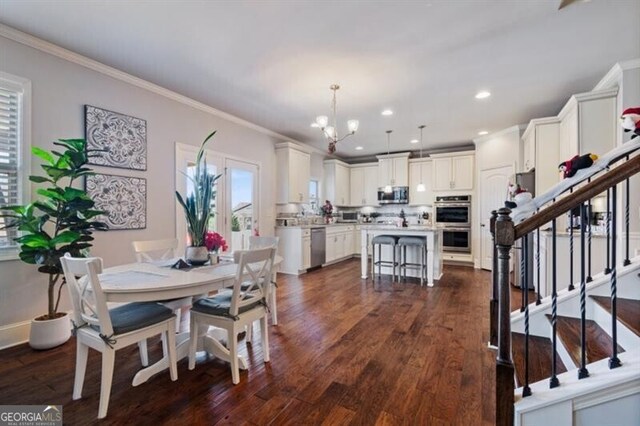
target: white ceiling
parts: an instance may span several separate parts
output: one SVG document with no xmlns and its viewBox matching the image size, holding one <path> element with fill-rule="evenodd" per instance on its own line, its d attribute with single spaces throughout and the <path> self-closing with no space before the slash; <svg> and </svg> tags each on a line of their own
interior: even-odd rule
<svg viewBox="0 0 640 426">
<path fill-rule="evenodd" d="M 559 0 L 499 1 L 466 0 L 421 2 L 417 1 L 171 1 L 153 2 L 0 0 L 1 22 L 287 136 L 323 149 L 327 147 L 318 130 L 309 127 L 317 114 L 329 114 L 331 82 L 342 84 L 338 96 L 339 129 L 345 132 L 347 117 L 360 119 L 360 131 L 339 145 L 337 154 L 344 157 L 386 152 L 385 130 L 392 128 L 391 151 L 398 151 L 417 148 L 408 142 L 418 135 L 417 125 L 426 124 L 425 147 L 434 148 L 467 144 L 483 129 L 494 131 L 538 117 L 556 114 L 571 94 L 590 90 L 615 62 L 640 57 L 640 0 L 582 2 L 557 11 Z M 474 94 L 484 88 L 493 94 L 485 101 L 474 100 Z M 392 118 L 379 115 L 384 108 L 394 109 Z M 364 145 L 364 151 L 354 151 L 356 145 Z"/>
</svg>

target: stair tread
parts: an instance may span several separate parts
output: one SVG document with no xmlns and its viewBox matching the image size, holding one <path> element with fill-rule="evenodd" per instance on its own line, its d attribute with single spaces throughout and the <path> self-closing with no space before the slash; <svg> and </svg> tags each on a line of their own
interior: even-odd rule
<svg viewBox="0 0 640 426">
<path fill-rule="evenodd" d="M 529 335 L 529 383 L 533 383 L 551 377 L 552 353 L 552 347 L 550 339 L 544 337 Z M 521 333 L 512 332 L 512 347 L 513 359 L 516 375 L 517 386 L 524 386 L 525 366 L 524 353 L 525 339 L 525 335 Z M 567 371 L 565 366 L 556 352 L 556 375 Z"/>
<path fill-rule="evenodd" d="M 617 297 L 616 308 L 618 320 L 638 336 L 640 336 L 640 300 L 620 298 Z M 604 296 L 590 296 L 593 300 L 609 312 L 611 312 L 611 301 L 610 297 Z"/>
<path fill-rule="evenodd" d="M 592 363 L 610 357 L 613 340 L 595 321 L 586 319 L 586 364 Z M 580 319 L 571 317 L 557 316 L 557 332 L 564 345 L 576 366 L 580 366 L 581 362 L 581 353 L 580 336 L 581 334 Z M 625 351 L 618 343 L 618 354 Z M 547 318 L 551 321 L 551 315 L 547 314 Z"/>
</svg>

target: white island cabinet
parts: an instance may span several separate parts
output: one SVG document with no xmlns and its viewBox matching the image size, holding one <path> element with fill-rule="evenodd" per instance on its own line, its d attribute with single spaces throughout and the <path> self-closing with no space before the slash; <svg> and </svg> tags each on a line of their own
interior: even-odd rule
<svg viewBox="0 0 640 426">
<path fill-rule="evenodd" d="M 434 280 L 440 279 L 442 275 L 442 229 L 423 226 L 412 226 L 405 228 L 375 225 L 369 226 L 361 225 L 361 275 L 363 279 L 367 278 L 369 270 L 368 257 L 368 252 L 371 240 L 378 235 L 391 235 L 399 237 L 408 236 L 417 236 L 426 238 L 427 248 L 427 286 L 434 286 Z M 413 263 L 419 263 L 418 253 L 413 250 L 407 249 L 408 262 Z M 383 246 L 382 254 L 383 260 L 391 260 L 392 256 L 391 248 L 387 246 Z M 415 270 L 407 270 L 407 276 L 419 276 L 419 271 Z M 391 268 L 382 268 L 383 273 L 391 274 Z"/>
</svg>

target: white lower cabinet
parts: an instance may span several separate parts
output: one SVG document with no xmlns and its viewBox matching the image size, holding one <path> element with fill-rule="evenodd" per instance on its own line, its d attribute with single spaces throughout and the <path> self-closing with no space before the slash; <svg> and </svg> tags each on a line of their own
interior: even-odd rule
<svg viewBox="0 0 640 426">
<path fill-rule="evenodd" d="M 290 274 L 299 274 L 304 272 L 310 267 L 311 251 L 311 240 L 310 229 L 306 228 L 294 227 L 289 228 L 283 227 L 276 229 L 276 234 L 279 238 L 278 250 L 278 254 L 282 256 L 283 260 L 279 268 L 279 272 Z"/>
<path fill-rule="evenodd" d="M 302 238 L 303 242 L 302 246 L 303 254 L 303 269 L 307 269 L 311 267 L 311 240 L 310 236 L 306 236 Z"/>
<path fill-rule="evenodd" d="M 351 225 L 337 225 L 326 228 L 326 263 L 328 263 L 354 255 L 354 238 L 355 226 Z"/>
</svg>

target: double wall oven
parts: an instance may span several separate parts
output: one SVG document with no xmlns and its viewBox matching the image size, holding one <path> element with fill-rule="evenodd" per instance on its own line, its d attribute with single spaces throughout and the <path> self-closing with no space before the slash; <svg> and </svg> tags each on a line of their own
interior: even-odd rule
<svg viewBox="0 0 640 426">
<path fill-rule="evenodd" d="M 471 195 L 457 195 L 455 196 L 437 196 L 434 205 L 434 217 L 435 225 L 443 229 L 443 250 L 447 252 L 471 253 Z"/>
</svg>

